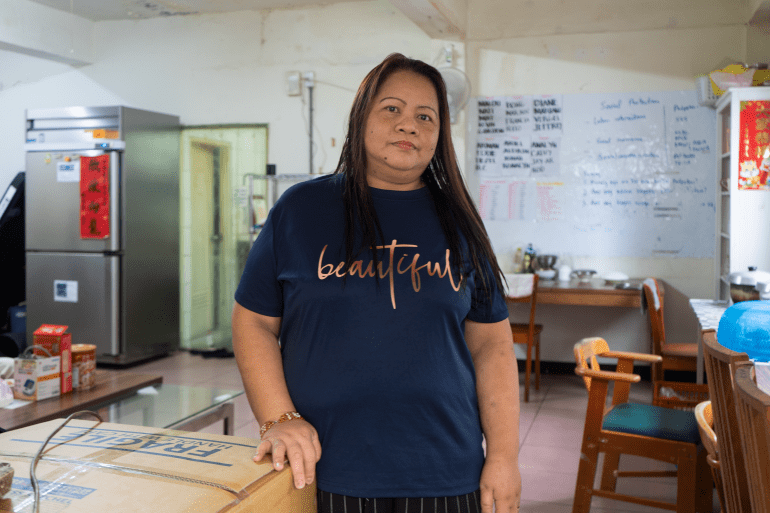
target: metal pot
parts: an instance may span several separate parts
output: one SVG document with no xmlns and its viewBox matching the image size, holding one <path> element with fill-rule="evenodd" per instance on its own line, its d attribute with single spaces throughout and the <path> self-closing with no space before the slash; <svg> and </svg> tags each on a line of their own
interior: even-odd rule
<svg viewBox="0 0 770 513">
<path fill-rule="evenodd" d="M 540 254 L 535 257 L 536 267 L 535 265 L 536 270 L 553 270 L 558 257 L 555 255 Z"/>
<path fill-rule="evenodd" d="M 728 278 L 730 283 L 730 292 L 731 298 L 734 303 L 750 300 L 770 299 L 770 273 L 762 271 L 758 271 L 752 266 L 747 271 L 731 273 Z"/>
</svg>

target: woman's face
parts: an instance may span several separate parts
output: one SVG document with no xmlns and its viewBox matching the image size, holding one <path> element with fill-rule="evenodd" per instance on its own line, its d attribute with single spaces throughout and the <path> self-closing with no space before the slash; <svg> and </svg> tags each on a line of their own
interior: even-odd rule
<svg viewBox="0 0 770 513">
<path fill-rule="evenodd" d="M 440 127 L 438 97 L 432 82 L 422 75 L 409 71 L 396 71 L 386 79 L 373 101 L 366 119 L 364 141 L 367 160 L 367 180 L 370 187 L 397 190 L 409 190 L 421 187 L 420 177 L 433 157 L 438 140 Z"/>
</svg>

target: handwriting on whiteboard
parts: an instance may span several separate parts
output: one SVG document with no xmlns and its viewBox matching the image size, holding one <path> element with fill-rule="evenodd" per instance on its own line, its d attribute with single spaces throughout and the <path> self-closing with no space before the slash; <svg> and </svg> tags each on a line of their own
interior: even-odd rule
<svg viewBox="0 0 770 513">
<path fill-rule="evenodd" d="M 567 251 L 578 254 L 610 256 L 654 256 L 713 257 L 716 170 L 714 110 L 698 106 L 695 91 L 666 91 L 662 92 L 487 97 L 476 99 L 477 128 L 476 139 L 476 171 L 486 193 L 483 215 L 495 247 L 547 238 L 548 252 Z M 520 223 L 506 227 L 500 223 Z"/>
</svg>

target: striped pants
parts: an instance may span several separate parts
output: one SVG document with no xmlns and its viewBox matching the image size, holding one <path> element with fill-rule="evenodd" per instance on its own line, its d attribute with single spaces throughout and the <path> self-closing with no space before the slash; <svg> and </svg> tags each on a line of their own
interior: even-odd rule
<svg viewBox="0 0 770 513">
<path fill-rule="evenodd" d="M 460 496 L 420 498 L 359 498 L 335 494 L 317 489 L 317 497 L 318 513 L 481 513 L 480 498 L 480 491 Z"/>
</svg>

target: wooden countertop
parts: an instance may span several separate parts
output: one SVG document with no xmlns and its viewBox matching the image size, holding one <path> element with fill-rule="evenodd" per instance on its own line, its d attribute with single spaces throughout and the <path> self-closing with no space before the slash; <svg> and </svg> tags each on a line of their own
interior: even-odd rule
<svg viewBox="0 0 770 513">
<path fill-rule="evenodd" d="M 567 282 L 552 280 L 540 280 L 538 289 L 537 304 L 544 304 L 586 306 L 625 307 L 641 308 L 641 279 L 628 279 L 631 288 L 618 288 L 614 285 L 606 285 L 604 280 L 594 279 L 588 282 L 580 282 L 577 278 Z"/>
</svg>

